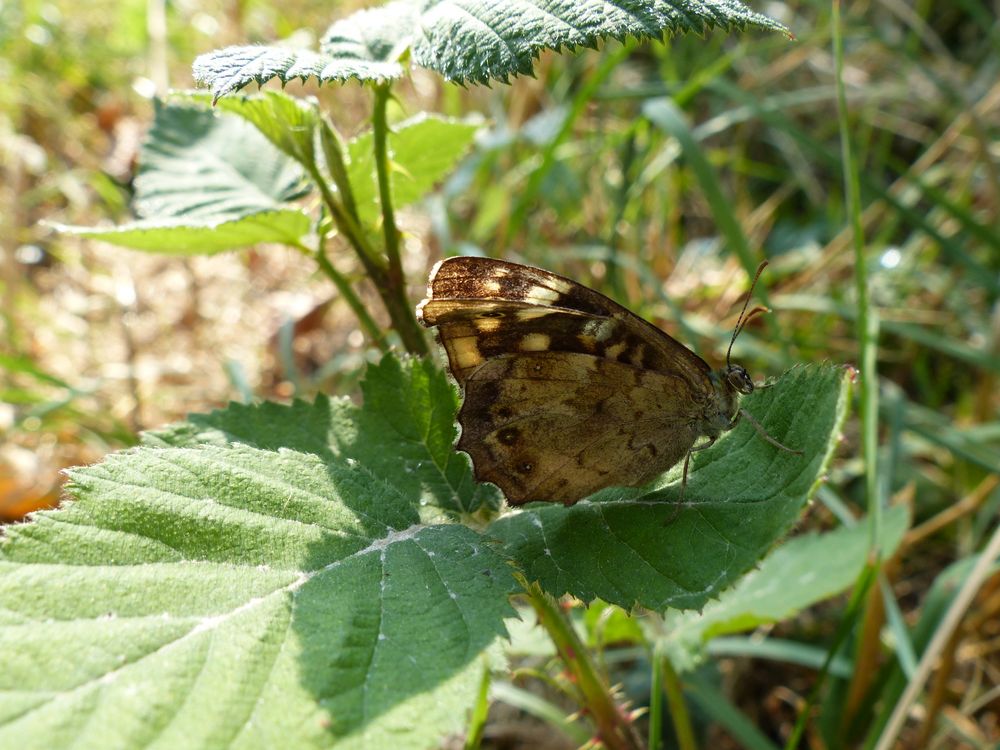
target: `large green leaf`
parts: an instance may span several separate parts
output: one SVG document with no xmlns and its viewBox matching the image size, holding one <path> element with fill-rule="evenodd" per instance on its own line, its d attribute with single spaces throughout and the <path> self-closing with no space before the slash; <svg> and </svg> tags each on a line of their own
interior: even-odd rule
<svg viewBox="0 0 1000 750">
<path fill-rule="evenodd" d="M 314 77 L 322 83 L 354 79 L 377 82 L 399 77 L 403 71 L 399 61 L 410 48 L 415 64 L 435 70 L 449 80 L 462 83 L 484 83 L 532 72 L 534 61 L 544 50 L 595 46 L 605 40 L 658 39 L 669 33 L 703 33 L 713 28 L 731 30 L 751 27 L 786 32 L 783 24 L 754 12 L 736 0 L 615 0 L 574 0 L 398 0 L 383 6 L 360 11 L 334 24 L 324 35 L 320 53 L 276 47 L 244 46 L 226 48 L 200 56 L 194 63 L 194 78 L 211 87 L 215 99 L 254 83 L 262 84 L 277 77 L 282 83 Z"/>
<path fill-rule="evenodd" d="M 581 47 L 596 47 L 599 41 L 612 39 L 623 41 L 629 37 L 658 39 L 669 33 L 704 33 L 712 28 L 745 29 L 751 26 L 785 32 L 781 23 L 752 11 L 736 0 L 613 0 L 505 0 L 425 0 L 413 46 L 413 58 L 417 64 L 435 70 L 450 81 L 484 83 L 492 79 L 504 80 L 513 75 L 531 74 L 535 60 L 542 51 Z"/>
<path fill-rule="evenodd" d="M 351 460 L 358 462 L 374 475 L 393 485 L 415 506 L 425 504 L 453 513 L 472 513 L 485 504 L 495 508 L 500 502 L 499 492 L 492 486 L 475 483 L 468 457 L 451 449 L 457 433 L 453 420 L 458 397 L 443 373 L 428 360 L 408 359 L 401 362 L 393 356 L 386 356 L 379 365 L 369 367 L 363 384 L 364 408 L 359 408 L 347 398 L 331 399 L 321 396 L 313 403 L 298 401 L 289 406 L 269 402 L 253 405 L 231 404 L 227 409 L 204 415 L 191 415 L 187 422 L 144 435 L 146 444 L 164 446 L 226 445 L 241 444 L 270 449 L 288 448 L 317 455 L 326 461 Z"/>
<path fill-rule="evenodd" d="M 0 552 L 0 747 L 105 747 L 368 747 L 426 746 L 459 727 L 474 698 L 482 667 L 495 654 L 513 583 L 506 561 L 479 534 L 459 524 L 429 525 L 420 522 L 420 506 L 409 495 L 401 460 L 395 478 L 333 448 L 311 451 L 306 436 L 299 451 L 228 444 L 190 447 L 146 447 L 110 456 L 100 464 L 72 472 L 69 493 L 77 501 L 8 530 Z M 381 385 L 370 384 L 368 393 L 384 416 L 402 400 L 412 412 L 417 403 L 381 390 L 400 383 L 401 369 L 386 364 Z M 295 443 L 296 430 L 310 431 L 299 410 L 269 410 L 267 429 Z"/>
<path fill-rule="evenodd" d="M 588 601 L 596 597 L 627 608 L 637 603 L 650 609 L 698 609 L 744 574 L 788 531 L 818 483 L 833 452 L 846 409 L 851 371 L 827 365 L 794 368 L 772 385 L 745 398 L 744 406 L 776 440 L 803 451 L 802 457 L 779 450 L 759 437 L 747 420 L 721 438 L 713 448 L 694 454 L 683 503 L 677 504 L 681 465 L 666 474 L 658 487 L 644 490 L 612 488 L 569 508 L 532 504 L 493 523 L 488 531 L 506 544 L 506 553 L 521 566 L 529 580 L 537 580 L 552 594 L 568 593 Z"/>
<path fill-rule="evenodd" d="M 173 254 L 209 253 L 266 242 L 295 243 L 310 231 L 309 215 L 288 205 L 307 189 L 302 170 L 294 161 L 279 151 L 253 124 L 233 115 L 218 115 L 202 107 L 171 103 L 157 105 L 155 121 L 140 152 L 140 168 L 135 183 L 135 212 L 146 219 L 107 229 L 91 227 L 58 227 L 67 231 L 133 248 Z"/>
<path fill-rule="evenodd" d="M 782 545 L 767 557 L 759 569 L 748 574 L 731 590 L 724 593 L 719 601 L 709 603 L 702 612 L 672 613 L 667 622 L 667 633 L 656 645 L 667 653 L 676 669 L 685 670 L 694 667 L 703 654 L 703 645 L 713 637 L 752 629 L 762 624 L 777 622 L 790 618 L 802 609 L 839 593 L 856 581 L 868 559 L 870 530 L 865 523 L 822 534 L 810 534 L 797 537 Z M 909 515 L 905 506 L 891 508 L 885 515 L 881 544 L 882 554 L 887 558 L 895 551 L 908 527 Z"/>
<path fill-rule="evenodd" d="M 427 114 L 423 114 L 394 126 L 388 137 L 388 146 L 391 159 L 392 172 L 390 176 L 394 205 L 398 207 L 413 203 L 423 197 L 440 181 L 450 173 L 469 148 L 481 125 Z M 348 146 L 350 157 L 349 175 L 358 211 L 363 222 L 370 225 L 380 217 L 380 212 L 372 136 L 370 131 L 350 141 Z"/>
<path fill-rule="evenodd" d="M 155 119 L 140 153 L 140 167 L 135 182 L 135 211 L 145 217 L 217 218 L 221 216 L 235 218 L 257 211 L 274 209 L 302 195 L 305 188 L 304 177 L 300 167 L 275 148 L 255 126 L 237 117 L 217 114 L 206 108 L 175 103 L 158 104 Z"/>
</svg>

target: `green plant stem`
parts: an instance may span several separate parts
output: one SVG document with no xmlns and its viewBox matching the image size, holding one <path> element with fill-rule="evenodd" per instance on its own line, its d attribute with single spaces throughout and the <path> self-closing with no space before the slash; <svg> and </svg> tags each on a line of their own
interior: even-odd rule
<svg viewBox="0 0 1000 750">
<path fill-rule="evenodd" d="M 876 356 L 877 344 L 877 321 L 871 314 L 860 200 L 860 178 L 852 150 L 846 95 L 843 79 L 844 55 L 840 7 L 840 0 L 834 0 L 832 7 L 832 24 L 836 79 L 837 105 L 847 208 L 852 227 L 852 243 L 854 251 L 854 272 L 857 312 L 856 330 L 861 354 L 860 414 L 862 423 L 862 446 L 867 507 L 870 520 L 870 543 L 872 550 L 876 550 L 881 537 L 882 505 L 878 496 L 877 467 L 877 420 L 878 416 Z"/>
<path fill-rule="evenodd" d="M 660 666 L 661 659 L 654 650 L 651 662 L 651 682 L 649 707 L 648 738 L 647 742 L 649 750 L 660 750 L 662 743 L 662 719 L 663 715 L 661 693 L 664 689 L 663 682 L 663 672 Z"/>
<path fill-rule="evenodd" d="M 387 140 L 388 128 L 386 109 L 391 93 L 390 84 L 376 85 L 372 119 L 373 131 L 373 146 L 382 215 L 383 235 L 388 265 L 385 291 L 383 297 L 395 328 L 407 350 L 412 354 L 426 355 L 429 351 L 422 329 L 417 321 L 413 307 L 406 298 L 406 287 L 399 247 L 400 234 L 396 223 L 392 201 Z"/>
<path fill-rule="evenodd" d="M 390 279 L 401 282 L 403 276 L 399 246 L 399 231 L 395 221 L 394 209 L 392 201 L 387 139 L 389 130 L 387 121 L 386 110 L 390 95 L 389 84 L 376 85 L 372 119 L 373 127 L 373 145 L 380 202 L 383 220 L 383 231 L 386 254 L 388 258 Z"/>
<path fill-rule="evenodd" d="M 339 231 L 353 247 L 368 276 L 374 284 L 386 309 L 393 327 L 399 335 L 405 349 L 411 354 L 426 355 L 429 351 L 426 340 L 418 323 L 412 306 L 406 298 L 405 287 L 401 279 L 394 284 L 384 258 L 374 251 L 361 228 L 332 192 L 317 167 L 313 166 L 310 172 L 320 191 L 323 201 Z"/>
<path fill-rule="evenodd" d="M 342 138 L 334 126 L 324 117 L 321 121 L 319 130 L 321 147 L 324 153 L 327 169 L 341 196 L 342 203 L 347 214 L 357 222 L 359 217 L 353 191 L 350 181 L 345 160 L 345 148 Z"/>
<path fill-rule="evenodd" d="M 582 701 L 597 728 L 598 737 L 609 750 L 641 750 L 643 744 L 634 727 L 613 699 L 609 688 L 601 677 L 585 646 L 555 600 L 540 588 L 538 583 L 529 584 L 523 576 L 516 574 L 517 578 L 538 616 L 539 624 L 546 630 L 556 647 L 579 692 Z"/>
<path fill-rule="evenodd" d="M 321 270 L 331 281 L 335 286 L 343 299 L 354 313 L 363 329 L 368 336 L 383 353 L 389 350 L 382 330 L 374 320 L 346 278 L 334 268 L 321 244 L 314 252 L 305 247 L 301 249 L 315 259 Z"/>
<path fill-rule="evenodd" d="M 329 186 L 317 168 L 313 166 L 309 173 L 319 188 L 323 201 L 338 230 L 348 241 L 355 250 L 370 279 L 380 289 L 385 285 L 387 277 L 387 265 L 385 261 L 375 250 L 368 241 L 358 223 L 345 211 L 344 207 L 331 190 Z"/>
<path fill-rule="evenodd" d="M 488 663 L 484 660 L 482 665 L 483 670 L 476 702 L 473 708 L 464 746 L 465 750 L 476 750 L 480 748 L 486 724 L 489 706 L 489 689 L 491 681 L 491 671 Z"/>
<path fill-rule="evenodd" d="M 696 750 L 697 746 L 689 712 L 683 694 L 682 684 L 680 679 L 667 656 L 663 655 L 656 658 L 656 667 L 662 674 L 662 684 L 665 697 L 666 697 L 680 750 Z M 655 695 L 652 700 L 659 701 L 659 695 Z"/>
</svg>

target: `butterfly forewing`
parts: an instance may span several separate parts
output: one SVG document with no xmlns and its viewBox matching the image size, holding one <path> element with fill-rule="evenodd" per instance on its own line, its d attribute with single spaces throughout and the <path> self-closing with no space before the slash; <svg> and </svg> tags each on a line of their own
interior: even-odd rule
<svg viewBox="0 0 1000 750">
<path fill-rule="evenodd" d="M 537 268 L 493 259 L 474 257 L 455 257 L 439 262 L 431 273 L 427 298 L 417 310 L 421 320 L 426 326 L 439 326 L 440 340 L 448 352 L 453 374 L 462 382 L 454 366 L 466 373 L 477 358 L 471 347 L 476 341 L 485 347 L 477 352 L 484 361 L 495 353 L 523 350 L 521 337 L 549 331 L 554 335 L 549 350 L 579 352 L 627 363 L 646 369 L 675 373 L 687 378 L 693 389 L 705 389 L 710 368 L 701 358 L 662 331 L 602 294 L 559 275 Z M 457 362 L 448 346 L 451 340 L 459 337 L 467 339 L 457 347 Z M 557 328 L 563 335 L 555 336 Z"/>
</svg>

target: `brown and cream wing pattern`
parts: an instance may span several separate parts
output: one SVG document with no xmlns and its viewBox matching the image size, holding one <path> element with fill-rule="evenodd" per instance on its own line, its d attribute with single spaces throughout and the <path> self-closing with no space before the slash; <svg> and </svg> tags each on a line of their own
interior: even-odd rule
<svg viewBox="0 0 1000 750">
<path fill-rule="evenodd" d="M 711 368 L 701 358 L 656 327 L 601 294 L 571 280 L 544 270 L 505 261 L 476 257 L 452 257 L 439 262 L 431 273 L 427 298 L 417 309 L 422 324 L 437 327 L 454 376 L 461 384 L 478 365 L 499 354 L 523 351 L 564 351 L 581 353 L 630 364 L 643 369 L 681 374 L 695 391 L 704 388 Z"/>
</svg>

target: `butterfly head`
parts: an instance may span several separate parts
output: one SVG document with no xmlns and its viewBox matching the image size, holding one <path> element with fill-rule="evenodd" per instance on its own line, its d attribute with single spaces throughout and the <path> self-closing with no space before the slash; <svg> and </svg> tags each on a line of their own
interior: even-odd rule
<svg viewBox="0 0 1000 750">
<path fill-rule="evenodd" d="M 724 373 L 724 378 L 729 387 L 740 394 L 746 395 L 754 392 L 754 385 L 750 376 L 746 369 L 742 366 L 737 364 L 728 363 Z"/>
</svg>

